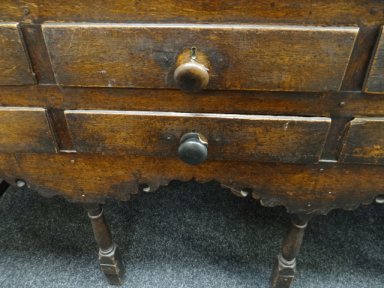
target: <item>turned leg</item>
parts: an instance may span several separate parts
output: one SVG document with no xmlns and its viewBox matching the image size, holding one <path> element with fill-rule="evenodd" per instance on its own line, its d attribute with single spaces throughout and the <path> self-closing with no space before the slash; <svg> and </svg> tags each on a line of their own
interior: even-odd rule
<svg viewBox="0 0 384 288">
<path fill-rule="evenodd" d="M 291 225 L 290 229 L 288 233 L 284 239 L 282 245 L 281 253 L 278 255 L 277 260 L 273 269 L 271 280 L 271 288 L 289 288 L 294 279 L 296 271 L 296 257 L 300 250 L 303 238 L 304 232 L 309 220 L 313 216 L 309 215 L 293 215 L 291 221 Z"/>
<path fill-rule="evenodd" d="M 123 275 L 124 273 L 119 251 L 116 245 L 112 240 L 112 237 L 104 216 L 102 207 L 99 205 L 86 205 L 86 209 L 88 213 L 88 217 L 90 218 L 95 238 L 99 248 L 99 258 L 100 268 L 107 278 L 108 282 L 113 285 L 121 285 L 123 282 Z"/>
</svg>

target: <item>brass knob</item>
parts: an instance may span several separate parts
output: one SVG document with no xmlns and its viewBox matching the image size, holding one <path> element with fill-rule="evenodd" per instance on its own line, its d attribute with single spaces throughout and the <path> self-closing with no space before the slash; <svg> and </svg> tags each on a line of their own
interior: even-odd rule
<svg viewBox="0 0 384 288">
<path fill-rule="evenodd" d="M 180 140 L 180 144 L 178 150 L 178 154 L 182 161 L 186 163 L 191 165 L 195 165 L 199 164 L 203 162 L 207 159 L 208 153 L 208 143 L 205 137 L 198 133 L 192 132 L 183 135 Z"/>
</svg>

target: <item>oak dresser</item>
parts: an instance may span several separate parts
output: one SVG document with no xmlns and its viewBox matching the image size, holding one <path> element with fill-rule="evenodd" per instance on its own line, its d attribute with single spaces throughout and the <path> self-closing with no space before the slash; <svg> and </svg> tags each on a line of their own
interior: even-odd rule
<svg viewBox="0 0 384 288">
<path fill-rule="evenodd" d="M 71 201 L 83 204 L 88 213 L 99 248 L 100 267 L 111 284 L 122 284 L 123 270 L 117 247 L 112 240 L 101 206 L 106 198 L 127 200 L 134 194 L 154 191 L 173 180 L 217 181 L 240 197 L 252 197 L 265 206 L 283 205 L 292 216 L 292 225 L 284 240 L 271 277 L 271 287 L 290 287 L 296 268 L 296 257 L 300 248 L 305 228 L 311 217 L 337 208 L 350 209 L 375 201 L 384 203 L 384 2 L 363 0 L 276 1 L 254 0 L 197 0 L 131 1 L 25 0 L 21 1 L 1 0 L 0 8 L 0 176 L 12 185 L 32 187 L 45 196 L 59 195 Z"/>
</svg>

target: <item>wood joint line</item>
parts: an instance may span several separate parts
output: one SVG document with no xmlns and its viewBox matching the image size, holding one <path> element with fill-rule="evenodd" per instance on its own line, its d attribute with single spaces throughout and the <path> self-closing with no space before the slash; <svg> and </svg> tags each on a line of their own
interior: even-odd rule
<svg viewBox="0 0 384 288">
<path fill-rule="evenodd" d="M 55 76 L 54 75 L 47 49 L 41 29 L 41 25 L 33 24 L 20 24 L 20 28 L 24 39 L 26 49 L 28 53 L 31 62 L 32 68 L 35 74 L 36 80 L 38 84 L 56 84 Z"/>
<path fill-rule="evenodd" d="M 68 128 L 66 119 L 64 114 L 64 110 L 60 109 L 52 109 L 52 108 L 47 110 L 47 113 L 53 134 L 55 138 L 57 144 L 60 151 L 68 152 L 69 151 L 74 152 L 74 149 L 71 135 Z"/>
<path fill-rule="evenodd" d="M 342 91 L 358 91 L 362 90 L 367 70 L 375 45 L 379 30 L 377 26 L 369 27 L 364 26 L 360 27 L 350 59 L 349 64 L 345 72 L 344 77 L 341 88 Z"/>
</svg>

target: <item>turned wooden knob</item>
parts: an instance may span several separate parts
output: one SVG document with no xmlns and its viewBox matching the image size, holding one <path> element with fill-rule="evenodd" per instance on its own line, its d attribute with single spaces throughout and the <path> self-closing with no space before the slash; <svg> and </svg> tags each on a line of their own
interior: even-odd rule
<svg viewBox="0 0 384 288">
<path fill-rule="evenodd" d="M 205 137 L 198 133 L 192 132 L 183 135 L 180 140 L 180 144 L 178 150 L 178 154 L 181 159 L 186 163 L 191 165 L 195 165 L 199 164 L 203 162 L 207 159 L 208 153 L 208 143 Z"/>
<path fill-rule="evenodd" d="M 174 73 L 174 79 L 177 85 L 181 90 L 189 92 L 197 92 L 203 89 L 208 85 L 209 79 L 208 69 L 204 65 L 197 62 L 193 60 L 191 61 L 180 65 L 176 69 Z"/>
</svg>

